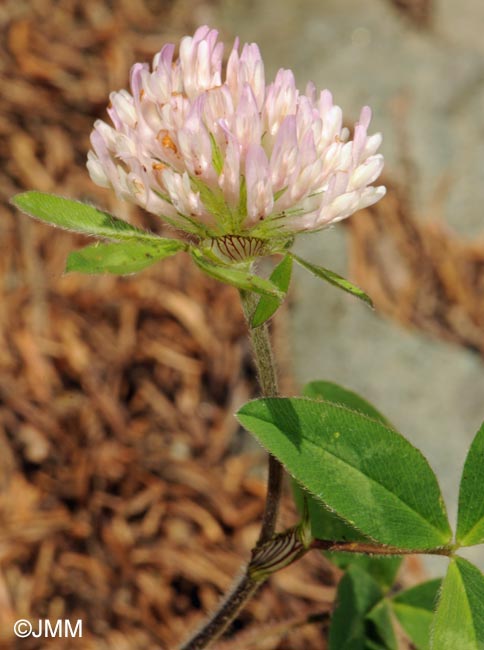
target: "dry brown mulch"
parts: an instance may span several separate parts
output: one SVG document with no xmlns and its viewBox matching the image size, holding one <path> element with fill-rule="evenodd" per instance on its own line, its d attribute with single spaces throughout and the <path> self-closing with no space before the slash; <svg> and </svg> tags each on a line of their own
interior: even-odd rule
<svg viewBox="0 0 484 650">
<path fill-rule="evenodd" d="M 2 358 L 0 426 L 2 469 L 0 560 L 2 568 L 0 592 L 4 642 L 15 618 L 83 619 L 85 648 L 172 648 L 199 619 L 199 611 L 210 611 L 239 568 L 254 542 L 262 509 L 265 486 L 253 469 L 260 466 L 260 452 L 236 454 L 244 446 L 232 414 L 255 390 L 243 324 L 235 293 L 204 279 L 182 257 L 135 278 L 124 279 L 51 276 L 44 302 L 38 303 L 26 285 L 2 294 L 9 307 L 2 320 Z M 308 608 L 328 608 L 332 595 L 322 568 L 314 561 L 301 570 L 282 574 L 239 620 L 240 629 L 252 620 L 263 622 L 304 615 Z M 48 244 L 66 250 L 65 236 L 58 233 Z M 35 309 L 40 307 L 45 319 L 36 325 Z M 36 642 L 23 641 L 24 648 L 37 647 Z M 303 634 L 297 643 L 309 643 Z M 49 275 L 49 264 L 41 267 Z"/>
<path fill-rule="evenodd" d="M 387 182 L 389 192 L 384 200 L 347 221 L 350 234 L 350 275 L 372 298 L 378 312 L 387 316 L 409 329 L 416 329 L 429 335 L 467 348 L 484 356 L 484 236 L 472 241 L 459 238 L 440 218 L 418 218 L 407 203 L 404 189 Z M 438 209 L 434 208 L 433 214 L 438 216 Z"/>
<path fill-rule="evenodd" d="M 0 208 L 0 484 L 0 647 L 117 649 L 174 648 L 216 603 L 247 558 L 258 531 L 265 489 L 260 470 L 264 456 L 239 432 L 233 413 L 256 389 L 237 293 L 202 276 L 183 255 L 129 279 L 62 275 L 67 252 L 86 241 L 33 222 L 11 210 L 6 201 L 14 192 L 33 188 L 91 201 L 135 222 L 155 228 L 160 225 L 91 184 L 84 167 L 89 135 L 95 117 L 104 117 L 109 91 L 125 86 L 130 63 L 148 59 L 164 43 L 192 30 L 211 10 L 205 3 L 75 0 L 9 0 L 0 7 L 3 38 L 0 44 L 0 186 L 3 202 Z M 302 626 L 288 636 L 278 622 L 288 619 L 295 625 L 313 612 L 328 612 L 334 595 L 334 574 L 315 556 L 276 576 L 240 617 L 233 630 L 240 642 L 219 647 L 270 648 L 324 648 L 323 625 Z M 83 639 L 14 639 L 12 625 L 17 618 L 83 621 Z M 295 521 L 287 499 L 282 520 L 289 525 Z"/>
<path fill-rule="evenodd" d="M 209 21 L 211 8 L 206 2 L 138 0 L 8 0 L 0 6 L 0 191 L 4 202 L 0 207 L 0 556 L 0 648 L 75 648 L 128 650 L 175 647 L 214 605 L 244 562 L 257 535 L 265 488 L 259 472 L 263 458 L 238 429 L 232 413 L 255 392 L 255 381 L 236 293 L 201 276 L 182 255 L 130 279 L 62 276 L 67 251 L 86 241 L 32 222 L 12 211 L 5 201 L 17 191 L 33 188 L 91 201 L 121 216 L 153 228 L 160 225 L 92 184 L 84 168 L 89 136 L 95 118 L 104 116 L 109 91 L 126 86 L 128 68 L 136 60 L 147 60 L 166 42 L 193 31 L 196 22 Z M 483 246 L 461 243 L 441 226 L 415 220 L 395 188 L 386 200 L 350 221 L 352 276 L 373 296 L 378 310 L 409 326 L 483 352 L 482 329 Z M 314 555 L 274 577 L 237 621 L 231 637 L 220 648 L 302 650 L 325 647 L 323 625 L 302 626 L 285 635 L 284 618 L 295 625 L 313 612 L 329 612 L 334 596 L 334 574 Z M 83 640 L 14 640 L 11 623 L 17 618 L 83 619 Z M 288 526 L 295 520 L 287 498 L 282 519 Z"/>
</svg>

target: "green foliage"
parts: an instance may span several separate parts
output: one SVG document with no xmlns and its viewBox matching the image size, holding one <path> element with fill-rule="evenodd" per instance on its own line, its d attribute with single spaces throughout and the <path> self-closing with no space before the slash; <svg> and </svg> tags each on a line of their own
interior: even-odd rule
<svg viewBox="0 0 484 650">
<path fill-rule="evenodd" d="M 280 299 L 270 296 L 262 296 L 258 303 L 252 318 L 251 327 L 258 327 L 267 321 L 277 310 L 281 303 Z M 273 271 L 270 277 L 270 281 L 285 295 L 289 287 L 292 271 L 292 258 L 287 254 Z"/>
<path fill-rule="evenodd" d="M 157 242 L 143 241 L 127 241 L 120 243 L 97 244 L 72 252 L 68 257 L 66 271 L 75 271 L 83 273 L 109 273 L 121 275 L 135 273 L 167 257 L 175 254 L 186 246 L 178 240 L 158 238 Z"/>
<path fill-rule="evenodd" d="M 301 513 L 305 497 L 313 536 L 317 539 L 340 541 L 359 541 L 371 543 L 373 540 L 352 527 L 335 514 L 324 507 L 320 500 L 303 491 L 296 481 L 293 481 L 293 491 L 298 508 Z M 357 565 L 362 568 L 383 586 L 388 588 L 392 585 L 401 563 L 401 558 L 397 556 L 372 556 L 340 552 L 325 552 L 326 557 L 342 569 L 346 569 L 351 565 Z M 345 406 L 387 424 L 389 422 L 373 406 L 357 394 L 334 383 L 326 381 L 314 381 L 307 384 L 303 389 L 303 395 L 315 399 L 321 399 Z"/>
<path fill-rule="evenodd" d="M 137 228 L 126 222 L 86 204 L 43 192 L 29 191 L 17 195 L 11 199 L 12 204 L 33 217 L 63 229 L 113 240 L 131 240 L 156 241 L 160 239 L 155 235 Z"/>
<path fill-rule="evenodd" d="M 296 504 L 301 514 L 304 512 L 304 504 L 307 509 L 311 526 L 311 531 L 314 539 L 341 541 L 359 541 L 372 542 L 371 538 L 367 537 L 358 530 L 351 526 L 334 512 L 328 509 L 321 501 L 310 494 L 295 480 L 293 480 L 293 493 Z M 338 556 L 340 553 L 331 553 L 331 556 Z"/>
<path fill-rule="evenodd" d="M 340 647 L 347 650 L 398 650 L 398 644 L 394 630 L 393 617 L 398 621 L 416 650 L 430 650 L 430 630 L 441 581 L 440 579 L 428 581 L 398 594 L 392 598 L 385 596 L 380 585 L 360 566 L 351 565 L 340 583 L 337 598 L 337 603 L 330 633 L 330 640 L 334 638 L 334 646 L 330 645 L 335 650 Z M 461 648 L 467 650 L 465 646 L 456 644 L 454 649 Z"/>
<path fill-rule="evenodd" d="M 244 269 L 226 265 L 218 264 L 207 258 L 198 250 L 194 248 L 191 251 L 192 258 L 199 268 L 207 274 L 225 283 L 230 284 L 240 289 L 274 297 L 280 301 L 284 300 L 284 294 L 270 281 L 253 274 Z"/>
<path fill-rule="evenodd" d="M 388 648 L 380 643 L 379 642 L 375 642 L 371 640 L 366 639 L 366 644 L 365 642 L 364 650 L 388 650 Z"/>
<path fill-rule="evenodd" d="M 442 579 L 435 579 L 420 584 L 408 590 L 401 592 L 391 599 L 390 603 L 392 610 L 409 639 L 415 644 L 417 650 L 430 650 L 430 636 L 432 620 L 438 597 L 438 593 L 442 583 Z"/>
<path fill-rule="evenodd" d="M 390 427 L 392 426 L 388 420 L 371 404 L 359 395 L 350 390 L 329 381 L 318 380 L 310 382 L 304 386 L 302 394 L 307 397 L 315 400 L 320 399 L 329 402 L 342 405 L 348 408 L 359 412 L 381 422 Z"/>
<path fill-rule="evenodd" d="M 352 566 L 357 566 L 365 571 L 386 590 L 392 586 L 402 562 L 401 556 L 375 556 L 361 554 L 338 552 L 326 553 L 328 558 L 342 569 L 346 569 Z"/>
<path fill-rule="evenodd" d="M 371 298 L 361 289 L 336 273 L 332 271 L 308 262 L 296 255 L 292 254 L 293 259 L 301 266 L 312 273 L 314 275 L 338 288 L 359 298 L 373 308 L 373 304 Z"/>
<path fill-rule="evenodd" d="M 332 403 L 301 398 L 273 398 L 255 400 L 244 405 L 238 413 L 239 420 L 287 469 L 296 480 L 348 523 L 376 541 L 403 549 L 425 550 L 446 545 L 450 542 L 451 532 L 437 481 L 424 456 L 396 431 L 360 413 Z"/>
<path fill-rule="evenodd" d="M 386 557 L 347 553 L 327 553 L 331 560 L 347 572 L 340 582 L 329 637 L 329 650 L 398 650 L 392 619 L 396 618 L 417 650 L 484 650 L 484 575 L 474 566 L 463 558 L 452 557 L 445 580 L 431 580 L 390 598 L 384 594 L 391 587 L 401 563 L 398 551 L 434 551 L 448 545 L 450 553 L 451 533 L 437 479 L 423 455 L 398 433 L 377 409 L 355 393 L 331 382 L 318 381 L 307 384 L 302 398 L 257 399 L 244 405 L 237 414 L 240 421 L 286 468 L 294 480 L 295 499 L 300 511 L 308 513 L 314 539 L 338 542 L 378 543 L 390 546 L 394 556 Z M 161 238 L 86 204 L 36 191 L 18 194 L 11 203 L 35 218 L 61 228 L 110 240 L 70 253 L 67 263 L 67 272 L 132 274 L 182 250 L 188 250 L 199 269 L 216 279 L 261 296 L 252 317 L 251 327 L 258 327 L 272 317 L 288 291 L 294 260 L 318 277 L 372 305 L 370 298 L 360 289 L 333 272 L 288 253 L 274 269 L 269 280 L 250 273 L 248 264 L 229 265 L 176 239 Z M 465 462 L 460 489 L 456 544 L 466 547 L 484 542 L 484 424 L 474 439 Z M 207 207 L 220 219 L 238 220 L 245 209 L 245 198 L 236 212 L 228 213 L 221 193 L 199 186 L 197 179 L 191 181 Z M 221 153 L 212 135 L 213 164 L 219 171 L 222 167 Z M 242 178 L 241 197 L 247 192 Z"/>
<path fill-rule="evenodd" d="M 293 480 L 292 484 L 295 501 L 299 511 L 302 515 L 305 500 L 311 526 L 311 532 L 314 539 L 337 541 L 356 541 L 368 543 L 373 543 L 373 540 L 348 524 L 334 513 L 328 510 L 321 501 L 312 496 L 300 487 L 297 481 Z M 352 566 L 357 566 L 364 570 L 384 588 L 390 588 L 394 581 L 403 559 L 399 556 L 377 556 L 335 551 L 337 552 L 322 552 L 329 560 L 340 568 L 345 570 Z"/>
<path fill-rule="evenodd" d="M 382 646 L 386 650 L 398 650 L 397 640 L 395 635 L 390 604 L 387 599 L 383 599 L 378 602 L 368 614 L 366 618 L 367 622 L 371 624 L 372 634 L 377 637 Z"/>
<path fill-rule="evenodd" d="M 349 567 L 339 584 L 336 599 L 336 604 L 331 621 L 328 650 L 366 650 L 369 641 L 379 641 L 372 633 L 366 617 L 376 604 L 380 602 L 383 595 L 381 588 L 368 574 L 357 566 Z"/>
<path fill-rule="evenodd" d="M 465 463 L 460 487 L 457 530 L 456 537 L 457 543 L 462 546 L 469 546 L 484 543 L 484 425 L 482 425 L 476 435 L 468 453 Z"/>
<path fill-rule="evenodd" d="M 450 562 L 447 574 L 443 581 L 441 593 L 432 629 L 430 646 L 431 650 L 482 650 L 484 646 L 484 576 L 476 567 L 466 560 L 457 557 Z"/>
</svg>

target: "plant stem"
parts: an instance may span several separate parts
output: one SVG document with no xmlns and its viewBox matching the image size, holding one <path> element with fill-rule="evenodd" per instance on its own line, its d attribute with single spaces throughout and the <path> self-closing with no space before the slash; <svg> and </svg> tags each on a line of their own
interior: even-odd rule
<svg viewBox="0 0 484 650">
<path fill-rule="evenodd" d="M 250 562 L 244 573 L 225 597 L 217 610 L 195 635 L 182 645 L 179 650 L 202 650 L 208 647 L 220 637 L 241 610 L 267 578 L 267 576 L 255 578 L 249 574 Z M 241 292 L 241 299 L 249 330 L 261 393 L 265 397 L 274 397 L 278 395 L 277 377 L 268 328 L 266 324 L 256 328 L 251 327 L 251 318 L 259 297 L 250 292 Z M 275 532 L 278 510 L 282 489 L 283 469 L 279 462 L 273 457 L 269 455 L 267 491 L 265 508 L 258 540 L 254 550 L 272 538 Z"/>
<path fill-rule="evenodd" d="M 257 303 L 257 296 L 252 293 L 241 293 L 241 299 L 249 330 L 262 397 L 276 397 L 278 393 L 278 384 L 272 348 L 267 324 L 253 329 L 250 324 L 253 311 Z M 282 487 L 283 469 L 281 464 L 273 456 L 269 455 L 268 464 L 268 484 L 265 508 L 258 543 L 262 543 L 270 539 L 274 533 Z"/>
<path fill-rule="evenodd" d="M 202 627 L 199 631 L 180 647 L 180 650 L 201 650 L 208 647 L 220 637 L 230 624 L 248 600 L 252 597 L 264 580 L 257 581 L 251 578 L 246 572 L 235 584 L 230 592 L 225 597 L 215 613 L 211 617 Z"/>
<path fill-rule="evenodd" d="M 424 554 L 433 555 L 452 556 L 455 550 L 454 547 L 447 546 L 431 549 L 420 550 L 412 549 L 407 549 L 390 546 L 361 542 L 350 542 L 323 540 L 316 539 L 312 541 L 310 548 L 328 551 L 334 551 L 375 555 L 394 556 L 403 555 Z"/>
</svg>

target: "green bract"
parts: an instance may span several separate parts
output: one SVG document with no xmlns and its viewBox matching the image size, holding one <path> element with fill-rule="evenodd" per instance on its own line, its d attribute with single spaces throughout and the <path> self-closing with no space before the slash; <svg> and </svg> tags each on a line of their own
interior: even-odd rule
<svg viewBox="0 0 484 650">
<path fill-rule="evenodd" d="M 31 216 L 40 220 L 67 230 L 113 240 L 132 240 L 155 241 L 159 238 L 155 235 L 135 227 L 124 221 L 94 207 L 77 201 L 46 193 L 34 191 L 29 191 L 15 196 L 10 200 L 14 205 Z"/>
<path fill-rule="evenodd" d="M 374 307 L 371 298 L 361 289 L 336 273 L 322 267 L 313 264 L 304 260 L 298 256 L 292 254 L 292 256 L 297 263 L 317 277 L 354 296 L 355 296 L 367 303 L 370 307 Z"/>
<path fill-rule="evenodd" d="M 280 304 L 280 299 L 269 296 L 262 296 L 259 300 L 255 311 L 252 317 L 251 323 L 252 327 L 258 327 L 268 320 L 276 311 Z M 275 268 L 270 277 L 270 281 L 285 295 L 288 290 L 290 282 L 292 270 L 292 258 L 287 254 L 280 263 Z"/>
<path fill-rule="evenodd" d="M 205 256 L 197 248 L 192 248 L 191 251 L 192 258 L 199 268 L 209 275 L 220 281 L 230 284 L 240 289 L 270 296 L 275 298 L 279 303 L 283 300 L 284 295 L 274 283 L 249 272 L 246 268 L 239 268 L 225 264 L 219 263 Z"/>
<path fill-rule="evenodd" d="M 171 256 L 184 249 L 185 245 L 177 240 L 159 238 L 158 241 L 126 241 L 121 243 L 97 244 L 76 251 L 69 254 L 66 266 L 68 272 L 74 271 L 93 274 L 98 273 L 129 274 L 138 272 L 167 257 Z"/>
<path fill-rule="evenodd" d="M 70 254 L 67 263 L 66 270 L 87 273 L 131 274 L 140 271 L 156 262 L 183 250 L 189 250 L 197 266 L 208 275 L 242 290 L 254 292 L 264 296 L 259 302 L 252 317 L 251 325 L 258 328 L 273 315 L 284 299 L 290 283 L 293 259 L 323 279 L 371 303 L 366 294 L 332 272 L 313 265 L 287 252 L 293 241 L 293 236 L 276 233 L 267 239 L 261 239 L 253 236 L 228 235 L 189 244 L 177 239 L 167 239 L 141 229 L 87 204 L 43 192 L 29 191 L 12 197 L 13 204 L 34 218 L 64 229 L 109 240 L 119 243 L 90 246 Z M 233 215 L 228 213 L 220 191 L 210 190 L 201 182 L 193 181 L 212 211 L 221 221 L 233 219 Z M 283 260 L 275 268 L 269 281 L 249 271 L 251 260 L 277 252 L 284 254 Z M 213 162 L 220 166 L 219 153 L 215 148 Z"/>
</svg>

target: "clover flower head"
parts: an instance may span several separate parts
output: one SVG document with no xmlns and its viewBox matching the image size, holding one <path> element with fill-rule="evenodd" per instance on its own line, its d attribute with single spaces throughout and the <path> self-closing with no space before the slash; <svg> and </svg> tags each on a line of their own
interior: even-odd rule
<svg viewBox="0 0 484 650">
<path fill-rule="evenodd" d="M 236 260 L 252 257 L 283 248 L 297 233 L 320 230 L 379 200 L 385 194 L 385 188 L 371 186 L 381 173 L 384 158 L 377 152 L 382 139 L 380 134 L 367 135 L 371 114 L 370 107 L 363 107 L 351 140 L 339 106 L 334 105 L 331 93 L 325 89 L 318 95 L 313 84 L 309 83 L 304 94 L 297 90 L 291 70 L 280 69 L 272 83 L 266 86 L 263 62 L 257 44 L 245 44 L 240 51 L 237 39 L 223 69 L 223 47 L 215 30 L 203 25 L 192 36 L 182 38 L 176 59 L 174 45 L 167 43 L 154 58 L 152 67 L 138 63 L 131 69 L 131 92 L 123 90 L 111 94 L 108 110 L 112 125 L 97 120 L 91 137 L 92 149 L 88 156 L 88 169 L 95 184 L 115 189 L 118 196 L 133 202 L 158 215 L 171 225 L 204 241 L 210 240 L 224 256 Z"/>
</svg>

